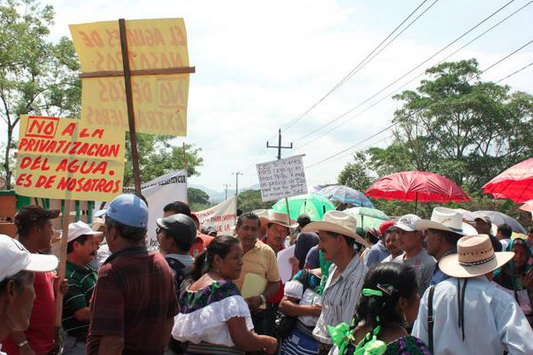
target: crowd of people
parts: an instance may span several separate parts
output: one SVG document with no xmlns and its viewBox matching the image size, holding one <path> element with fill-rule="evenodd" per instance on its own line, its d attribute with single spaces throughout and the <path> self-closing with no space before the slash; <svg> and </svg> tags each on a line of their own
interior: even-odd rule
<svg viewBox="0 0 533 355">
<path fill-rule="evenodd" d="M 59 280 L 56 273 L 58 259 L 51 254 L 53 230 L 51 221 L 59 216 L 60 212 L 33 205 L 22 208 L 15 218 L 17 236 L 0 235 L 0 355 L 91 354 L 172 355 L 179 354 L 382 355 L 453 355 L 465 354 L 502 355 L 533 355 L 533 228 L 527 239 L 511 238 L 512 230 L 507 224 L 497 226 L 497 233 L 491 234 L 492 220 L 482 215 L 471 224 L 465 222 L 461 212 L 443 207 L 435 207 L 429 220 L 422 219 L 414 214 L 407 214 L 359 235 L 356 218 L 342 211 L 327 211 L 319 222 L 303 214 L 294 222 L 285 214 L 268 210 L 249 211 L 238 215 L 233 235 L 219 235 L 212 229 L 202 230 L 198 218 L 185 203 L 177 201 L 166 206 L 157 222 L 158 251 L 147 250 L 148 205 L 134 194 L 117 196 L 90 226 L 80 221 L 69 224 L 65 280 Z M 63 294 L 62 328 L 56 327 L 56 296 Z M 281 265 L 277 255 L 289 247 L 294 249 L 287 265 Z M 279 274 L 282 267 L 289 268 L 290 278 L 285 283 Z"/>
</svg>

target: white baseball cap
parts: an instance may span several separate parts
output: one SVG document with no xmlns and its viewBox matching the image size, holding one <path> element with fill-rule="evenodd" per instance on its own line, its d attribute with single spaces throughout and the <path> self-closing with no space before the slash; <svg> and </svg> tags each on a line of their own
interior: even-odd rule
<svg viewBox="0 0 533 355">
<path fill-rule="evenodd" d="M 21 271 L 48 272 L 56 269 L 58 264 L 58 260 L 55 256 L 51 255 L 32 254 L 18 241 L 6 235 L 0 234 L 0 252 L 2 256 L 0 258 L 0 282 L 7 278 L 16 274 Z"/>
<path fill-rule="evenodd" d="M 87 224 L 81 221 L 79 221 L 74 223 L 70 223 L 68 229 L 68 242 L 70 242 L 74 240 L 83 235 L 95 235 L 100 236 L 104 234 L 101 232 L 95 231 Z"/>
<path fill-rule="evenodd" d="M 408 232 L 413 232 L 417 230 L 416 227 L 417 222 L 422 219 L 416 215 L 412 214 L 408 214 L 403 216 L 396 222 L 395 227 Z"/>
</svg>

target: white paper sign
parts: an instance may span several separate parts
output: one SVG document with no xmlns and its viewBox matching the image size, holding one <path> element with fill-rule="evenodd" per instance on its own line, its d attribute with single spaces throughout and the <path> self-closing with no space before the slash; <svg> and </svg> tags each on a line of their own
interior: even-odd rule
<svg viewBox="0 0 533 355">
<path fill-rule="evenodd" d="M 215 206 L 203 211 L 197 212 L 196 213 L 202 226 L 213 226 L 217 231 L 218 235 L 233 235 L 233 228 L 236 222 L 237 200 L 237 196 L 232 196 L 232 197 Z"/>
<path fill-rule="evenodd" d="M 261 189 L 262 201 L 269 201 L 278 200 L 282 198 L 300 195 L 307 193 L 307 188 L 303 163 L 302 155 L 291 157 L 269 162 L 256 164 Z"/>
<path fill-rule="evenodd" d="M 149 217 L 147 229 L 147 245 L 149 249 L 157 249 L 159 246 L 155 233 L 156 227 L 156 220 L 163 217 L 163 208 L 169 203 L 177 201 L 187 202 L 187 174 L 185 170 L 180 170 L 166 174 L 146 183 L 141 185 L 141 192 L 148 202 Z M 123 193 L 134 193 L 136 189 L 128 187 L 123 189 Z M 102 208 L 108 208 L 108 203 Z M 98 202 L 96 205 L 99 209 L 100 205 Z"/>
<path fill-rule="evenodd" d="M 277 257 L 279 272 L 282 283 L 284 284 L 291 279 L 292 275 L 292 266 L 289 261 L 290 258 L 294 256 L 295 245 L 278 252 Z"/>
</svg>

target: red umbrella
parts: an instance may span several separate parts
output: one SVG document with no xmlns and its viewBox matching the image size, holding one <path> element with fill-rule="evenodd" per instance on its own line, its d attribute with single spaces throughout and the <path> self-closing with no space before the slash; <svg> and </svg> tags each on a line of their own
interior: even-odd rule
<svg viewBox="0 0 533 355">
<path fill-rule="evenodd" d="M 528 159 L 515 165 L 501 173 L 486 184 L 483 187 L 485 193 L 490 193 L 496 198 L 507 198 L 517 203 L 525 202 L 533 199 L 533 158 Z"/>
<path fill-rule="evenodd" d="M 470 201 L 468 197 L 457 184 L 442 176 L 431 172 L 412 171 L 396 173 L 386 176 L 376 181 L 365 193 L 368 197 L 379 198 L 390 200 L 413 201 L 419 201 L 426 202 L 430 201 L 441 202 L 466 202 Z"/>
</svg>

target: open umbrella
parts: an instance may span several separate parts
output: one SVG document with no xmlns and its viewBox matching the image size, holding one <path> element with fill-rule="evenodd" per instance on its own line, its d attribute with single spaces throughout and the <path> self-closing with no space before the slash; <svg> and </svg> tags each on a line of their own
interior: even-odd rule
<svg viewBox="0 0 533 355">
<path fill-rule="evenodd" d="M 320 195 L 314 194 L 306 194 L 288 198 L 290 218 L 296 220 L 300 214 L 308 214 L 312 221 L 317 221 L 321 220 L 325 212 L 336 209 L 332 202 Z M 272 208 L 272 210 L 283 213 L 287 213 L 285 199 L 280 199 Z"/>
<path fill-rule="evenodd" d="M 484 193 L 491 194 L 496 198 L 505 198 L 510 199 L 516 203 L 526 202 L 533 199 L 533 157 L 526 160 L 511 167 L 500 174 L 483 186 Z"/>
<path fill-rule="evenodd" d="M 343 212 L 347 213 L 353 216 L 357 219 L 357 227 L 362 228 L 365 232 L 372 228 L 378 228 L 385 221 L 390 219 L 385 213 L 380 210 L 371 208 L 361 207 L 355 207 L 344 210 Z"/>
<path fill-rule="evenodd" d="M 438 202 L 465 202 L 470 201 L 467 195 L 463 192 L 459 186 L 450 180 L 438 174 L 429 172 L 410 171 L 392 174 L 379 179 L 365 192 L 367 196 L 389 200 L 414 201 L 418 201 L 427 202 L 431 201 Z M 416 204 L 415 206 L 415 214 L 416 212 Z"/>
<path fill-rule="evenodd" d="M 511 227 L 514 232 L 519 233 L 527 234 L 525 228 L 514 218 L 501 212 L 485 210 L 481 210 L 479 211 L 471 212 L 463 215 L 464 218 L 469 221 L 474 221 L 477 217 L 488 216 L 493 224 L 497 226 L 503 224 L 507 224 Z"/>
<path fill-rule="evenodd" d="M 361 192 L 355 189 L 342 185 L 331 185 L 324 188 L 318 191 L 318 194 L 322 195 L 330 200 L 339 202 L 345 204 L 350 204 L 356 207 L 367 207 L 374 208 L 374 206 L 370 200 Z"/>
<path fill-rule="evenodd" d="M 526 201 L 523 205 L 519 207 L 520 210 L 533 213 L 533 200 L 528 200 L 530 201 Z"/>
</svg>

